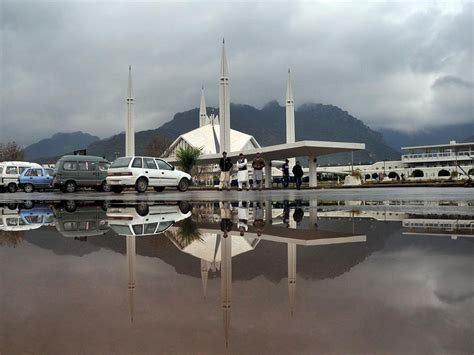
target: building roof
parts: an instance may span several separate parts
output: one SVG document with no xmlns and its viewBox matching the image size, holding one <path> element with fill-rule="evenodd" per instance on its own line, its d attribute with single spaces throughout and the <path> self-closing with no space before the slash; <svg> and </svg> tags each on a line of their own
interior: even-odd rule
<svg viewBox="0 0 474 355">
<path fill-rule="evenodd" d="M 200 127 L 181 135 L 172 143 L 163 156 L 167 156 L 181 140 L 185 140 L 187 143 L 196 148 L 203 147 L 203 155 L 216 154 L 219 152 L 220 136 L 220 124 L 207 124 L 207 125 Z M 254 147 L 260 147 L 260 146 L 253 136 L 244 133 L 233 129 L 230 130 L 231 138 L 231 151 L 241 151 L 246 147 L 250 141 Z"/>
<path fill-rule="evenodd" d="M 408 150 L 423 149 L 442 148 L 456 148 L 474 146 L 474 142 L 470 142 L 458 143 L 454 142 L 454 143 L 443 144 L 433 145 L 416 146 L 406 147 L 401 147 L 402 150 Z"/>
</svg>

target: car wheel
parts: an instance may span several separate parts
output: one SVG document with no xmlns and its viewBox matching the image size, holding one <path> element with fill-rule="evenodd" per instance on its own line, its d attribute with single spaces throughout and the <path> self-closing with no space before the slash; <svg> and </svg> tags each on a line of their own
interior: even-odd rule
<svg viewBox="0 0 474 355">
<path fill-rule="evenodd" d="M 73 181 L 67 181 L 64 188 L 67 193 L 74 193 L 76 191 L 77 187 L 76 183 Z"/>
<path fill-rule="evenodd" d="M 189 180 L 185 178 L 182 178 L 179 183 L 178 186 L 178 190 L 182 192 L 184 192 L 188 190 L 189 186 Z"/>
<path fill-rule="evenodd" d="M 24 187 L 24 191 L 27 193 L 32 193 L 34 190 L 34 186 L 31 184 L 26 184 Z"/>
<path fill-rule="evenodd" d="M 138 203 L 135 208 L 138 215 L 143 216 L 141 217 L 148 215 L 149 211 L 149 208 L 147 203 L 145 202 L 140 202 L 142 203 Z"/>
<path fill-rule="evenodd" d="M 157 192 L 163 192 L 165 189 L 165 187 L 159 186 L 155 187 L 154 186 L 154 190 Z"/>
<path fill-rule="evenodd" d="M 17 204 L 15 203 L 8 203 L 7 206 L 9 210 L 16 210 L 17 208 Z"/>
<path fill-rule="evenodd" d="M 69 200 L 65 201 L 65 209 L 66 211 L 71 213 L 76 211 L 77 207 L 77 205 L 76 201 L 72 200 Z"/>
<path fill-rule="evenodd" d="M 111 190 L 111 188 L 109 184 L 108 185 L 106 181 L 104 181 L 101 185 L 101 191 L 104 192 L 110 192 Z"/>
<path fill-rule="evenodd" d="M 10 183 L 8 186 L 8 192 L 13 193 L 15 193 L 18 189 L 17 185 L 14 183 Z"/>
<path fill-rule="evenodd" d="M 191 205 L 186 201 L 180 201 L 178 205 L 181 212 L 181 213 L 186 214 L 191 211 Z"/>
<path fill-rule="evenodd" d="M 142 193 L 146 192 L 146 191 L 148 187 L 148 182 L 146 178 L 142 177 L 138 179 L 135 184 L 135 188 L 137 192 Z"/>
<path fill-rule="evenodd" d="M 106 211 L 110 208 L 112 204 L 110 200 L 106 200 L 105 201 L 104 200 L 102 204 L 102 208 L 105 212 Z"/>
<path fill-rule="evenodd" d="M 120 186 L 112 186 L 110 187 L 112 192 L 117 193 L 121 193 L 124 189 L 124 187 Z"/>
<path fill-rule="evenodd" d="M 23 205 L 24 205 L 25 209 L 32 209 L 34 206 L 34 201 L 28 200 L 26 200 Z"/>
</svg>

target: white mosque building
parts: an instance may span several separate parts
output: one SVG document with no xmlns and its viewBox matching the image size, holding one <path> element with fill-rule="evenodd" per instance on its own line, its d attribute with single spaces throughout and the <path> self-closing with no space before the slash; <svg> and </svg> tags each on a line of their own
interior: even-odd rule
<svg viewBox="0 0 474 355">
<path fill-rule="evenodd" d="M 264 172 L 265 188 L 272 188 L 272 177 L 275 173 L 280 175 L 280 171 L 271 165 L 280 165 L 284 159 L 289 158 L 292 163 L 294 157 L 307 157 L 309 174 L 309 187 L 317 187 L 316 169 L 318 156 L 322 155 L 366 149 L 364 143 L 355 143 L 319 141 L 295 141 L 295 120 L 293 91 L 289 70 L 286 97 L 286 143 L 269 146 L 261 147 L 254 137 L 245 133 L 230 128 L 230 108 L 229 73 L 224 40 L 222 46 L 219 85 L 219 116 L 207 115 L 205 102 L 204 91 L 202 91 L 199 118 L 199 127 L 179 136 L 161 156 L 170 163 L 177 163 L 176 153 L 181 148 L 189 147 L 202 148 L 202 154 L 198 161 L 201 168 L 199 180 L 211 181 L 210 177 L 218 172 L 217 165 L 225 150 L 229 158 L 236 159 L 240 153 L 244 154 L 250 163 L 259 152 L 267 162 Z M 131 75 L 131 68 L 129 68 L 129 83 L 128 88 L 126 130 L 125 135 L 127 156 L 134 155 L 135 148 L 134 135 L 134 102 Z"/>
</svg>

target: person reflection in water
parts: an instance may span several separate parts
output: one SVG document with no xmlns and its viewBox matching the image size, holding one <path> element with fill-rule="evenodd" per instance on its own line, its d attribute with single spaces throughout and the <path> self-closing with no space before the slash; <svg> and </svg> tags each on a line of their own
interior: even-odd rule
<svg viewBox="0 0 474 355">
<path fill-rule="evenodd" d="M 293 214 L 293 218 L 296 223 L 296 226 L 299 227 L 302 221 L 304 216 L 304 212 L 302 208 L 300 207 L 296 207 L 294 212 Z"/>
<path fill-rule="evenodd" d="M 283 202 L 283 223 L 287 229 L 290 225 L 289 221 L 290 217 L 289 218 L 290 212 L 290 207 L 288 199 Z"/>
<path fill-rule="evenodd" d="M 255 231 L 259 237 L 261 236 L 265 226 L 264 216 L 264 212 L 260 202 L 254 202 L 253 205 L 253 212 L 254 220 L 253 225 L 255 229 Z"/>
<path fill-rule="evenodd" d="M 221 230 L 224 234 L 223 235 L 224 239 L 228 237 L 228 232 L 232 231 L 233 224 L 231 220 L 231 210 L 229 204 L 229 202 L 220 202 L 220 208 L 221 220 L 220 224 Z"/>
<path fill-rule="evenodd" d="M 245 201 L 239 201 L 238 210 L 238 222 L 237 226 L 239 231 L 240 236 L 244 236 L 245 232 L 247 232 L 248 228 L 248 209 L 247 202 Z"/>
</svg>

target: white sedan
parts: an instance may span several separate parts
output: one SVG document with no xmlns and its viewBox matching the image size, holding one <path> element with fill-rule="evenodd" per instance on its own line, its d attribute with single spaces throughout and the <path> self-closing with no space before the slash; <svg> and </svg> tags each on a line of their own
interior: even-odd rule
<svg viewBox="0 0 474 355">
<path fill-rule="evenodd" d="M 132 156 L 134 157 L 122 157 L 115 160 L 110 167 L 108 171 L 107 182 L 113 192 L 118 193 L 122 192 L 125 187 L 134 187 L 138 193 L 144 193 L 149 187 L 153 187 L 157 192 L 161 192 L 167 187 L 176 187 L 181 191 L 186 191 L 191 183 L 191 176 L 184 172 L 175 169 L 175 167 L 161 159 L 150 157 Z"/>
</svg>

